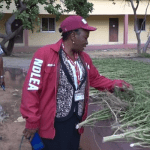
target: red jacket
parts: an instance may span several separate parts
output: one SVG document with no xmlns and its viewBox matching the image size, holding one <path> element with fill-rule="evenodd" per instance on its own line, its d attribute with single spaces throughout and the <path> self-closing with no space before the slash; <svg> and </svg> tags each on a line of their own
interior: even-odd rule
<svg viewBox="0 0 150 150">
<path fill-rule="evenodd" d="M 55 135 L 54 122 L 56 111 L 56 101 L 57 91 L 58 75 L 57 71 L 59 71 L 59 69 L 57 69 L 59 60 L 58 50 L 59 52 L 61 44 L 62 43 L 62 39 L 55 44 L 46 46 L 41 48 L 37 51 L 32 59 L 24 84 L 21 105 L 20 110 L 24 119 L 26 119 L 26 128 L 31 129 L 39 129 L 39 133 L 41 137 L 46 138 L 53 139 Z M 94 87 L 99 90 L 107 90 L 112 91 L 114 87 L 116 84 L 121 87 L 122 85 L 122 80 L 111 80 L 99 74 L 98 70 L 97 70 L 93 64 L 91 59 L 90 59 L 89 55 L 82 51 L 81 56 L 87 67 L 88 77 L 88 83 L 86 88 L 85 107 L 84 115 L 83 116 L 82 121 L 86 119 L 87 115 L 88 108 L 89 88 L 90 86 Z M 80 130 L 79 128 L 79 133 L 83 133 L 83 128 L 81 128 Z"/>
</svg>

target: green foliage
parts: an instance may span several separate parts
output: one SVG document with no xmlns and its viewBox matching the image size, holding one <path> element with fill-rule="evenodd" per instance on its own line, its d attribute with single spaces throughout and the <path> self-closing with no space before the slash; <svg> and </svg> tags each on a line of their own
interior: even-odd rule
<svg viewBox="0 0 150 150">
<path fill-rule="evenodd" d="M 55 2 L 59 2 L 56 0 L 21 0 L 22 4 L 27 8 L 22 12 L 20 12 L 20 9 L 21 5 L 19 2 L 19 0 L 14 0 L 16 6 L 16 10 L 15 10 L 11 13 L 15 13 L 16 15 L 16 19 L 20 19 L 22 20 L 23 28 L 26 29 L 30 30 L 33 32 L 35 25 L 39 25 L 40 24 L 40 20 L 38 17 L 40 8 L 40 5 L 44 5 L 45 10 L 50 14 L 52 14 L 56 16 L 56 21 L 58 21 L 61 15 L 61 14 L 66 13 L 72 12 L 72 11 L 81 16 L 85 18 L 88 17 L 89 13 L 92 12 L 93 8 L 93 4 L 88 2 L 86 1 L 88 0 L 61 0 L 61 5 Z M 6 7 L 8 10 L 11 6 L 12 0 L 0 0 L 0 7 L 2 10 L 3 6 L 4 8 L 3 3 L 6 3 Z M 0 13 L 0 19 L 3 17 L 2 13 Z"/>
<path fill-rule="evenodd" d="M 1 5 L 0 3 L 0 9 L 4 8 L 3 7 L 2 3 Z"/>
<path fill-rule="evenodd" d="M 6 4 L 7 4 L 6 7 L 8 10 L 10 8 L 10 4 L 13 2 L 10 0 L 5 0 Z"/>
<path fill-rule="evenodd" d="M 4 15 L 1 11 L 0 14 L 0 21 L 3 17 Z"/>
<path fill-rule="evenodd" d="M 3 4 L 5 1 L 6 5 L 6 8 L 9 9 L 10 8 L 10 4 L 13 2 L 10 0 L 0 0 L 0 8 L 3 8 Z"/>
<path fill-rule="evenodd" d="M 1 10 L 3 7 L 3 3 L 2 5 L 3 0 L 0 0 L 0 21 L 2 19 L 4 15 L 2 11 Z"/>
<path fill-rule="evenodd" d="M 79 15 L 85 18 L 89 17 L 88 16 L 88 13 L 93 11 L 93 4 L 88 2 L 85 0 L 66 0 L 64 1 L 65 7 L 68 9 L 63 10 L 68 13 L 71 11 L 75 11 L 77 15 Z"/>
<path fill-rule="evenodd" d="M 21 13 L 22 14 L 18 13 L 17 18 L 17 19 L 21 19 L 22 20 L 23 28 L 26 29 L 31 30 L 32 32 L 34 31 L 34 27 L 35 25 L 39 25 L 39 21 L 40 22 L 37 18 L 38 18 L 39 11 L 39 7 L 33 2 L 32 5 L 33 3 L 32 7 L 30 7 L 28 6 L 27 10 Z"/>
<path fill-rule="evenodd" d="M 60 17 L 63 12 L 63 11 L 60 5 L 58 4 L 55 6 L 54 6 L 51 4 L 47 5 L 49 6 L 45 6 L 45 11 L 46 9 L 48 13 L 56 15 L 56 21 L 58 21 Z"/>
<path fill-rule="evenodd" d="M 47 3 L 47 0 L 39 0 L 38 2 L 42 5 Z"/>
</svg>

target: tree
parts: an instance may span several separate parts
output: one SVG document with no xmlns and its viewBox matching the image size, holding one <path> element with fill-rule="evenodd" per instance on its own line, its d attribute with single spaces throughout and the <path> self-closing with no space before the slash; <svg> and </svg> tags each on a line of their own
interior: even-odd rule
<svg viewBox="0 0 150 150">
<path fill-rule="evenodd" d="M 148 6 L 149 8 L 150 0 L 147 0 L 148 4 L 147 2 L 147 6 L 145 12 L 145 16 L 141 25 L 140 29 L 139 31 L 138 23 L 137 14 L 137 10 L 139 6 L 142 1 L 142 0 L 122 0 L 125 1 L 131 4 L 132 10 L 133 8 L 134 18 L 134 30 L 136 35 L 137 41 L 137 52 L 138 54 L 145 53 L 146 53 L 146 51 L 150 42 L 150 34 L 147 41 L 144 45 L 143 49 L 142 50 L 141 43 L 141 39 L 140 35 L 141 33 L 142 27 L 144 24 L 146 20 L 147 12 Z M 114 3 L 115 0 L 110 0 Z M 143 0 L 144 1 L 146 0 Z"/>
<path fill-rule="evenodd" d="M 6 16 L 5 15 L 2 11 L 5 6 L 7 10 L 11 8 L 13 3 L 16 4 L 15 5 L 15 9 L 12 13 L 12 16 L 6 21 L 5 25 L 5 29 L 6 33 L 5 34 L 1 34 L 0 32 L 0 37 L 2 40 L 0 43 L 0 44 L 6 55 L 11 55 L 12 52 L 14 47 L 15 39 L 20 31 L 23 29 L 31 30 L 33 33 L 35 25 L 38 25 L 39 27 L 40 21 L 38 17 L 39 13 L 40 5 L 44 5 L 45 10 L 50 14 L 52 14 L 56 16 L 56 21 L 58 21 L 61 15 L 61 14 L 66 13 L 73 11 L 78 15 L 79 15 L 85 18 L 88 17 L 89 13 L 92 12 L 93 8 L 93 4 L 88 2 L 86 1 L 88 0 L 12 0 L 14 1 L 10 0 L 0 0 L 0 19 L 1 19 Z M 22 24 L 19 28 L 14 31 L 12 31 L 11 26 L 15 19 L 20 19 L 22 23 Z M 56 3 L 59 2 L 61 3 Z"/>
</svg>

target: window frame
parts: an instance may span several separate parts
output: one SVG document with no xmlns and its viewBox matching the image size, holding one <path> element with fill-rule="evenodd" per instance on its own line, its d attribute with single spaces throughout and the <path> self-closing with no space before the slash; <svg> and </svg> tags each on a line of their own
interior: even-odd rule
<svg viewBox="0 0 150 150">
<path fill-rule="evenodd" d="M 145 23 L 145 29 L 143 30 L 141 30 L 141 32 L 145 32 L 146 30 L 146 19 L 144 25 Z M 144 18 L 137 18 L 137 20 L 143 19 L 144 21 Z M 139 28 L 138 31 L 140 31 Z M 143 21 L 142 20 L 142 22 L 143 22 Z"/>
<path fill-rule="evenodd" d="M 56 19 L 52 17 L 42 17 L 41 20 L 41 26 L 40 31 L 43 33 L 55 33 L 56 31 Z M 43 18 L 47 18 L 48 20 L 48 22 L 49 23 L 49 19 L 54 19 L 54 31 L 43 31 L 42 28 L 42 20 Z M 48 25 L 48 29 L 49 28 L 49 24 Z"/>
</svg>

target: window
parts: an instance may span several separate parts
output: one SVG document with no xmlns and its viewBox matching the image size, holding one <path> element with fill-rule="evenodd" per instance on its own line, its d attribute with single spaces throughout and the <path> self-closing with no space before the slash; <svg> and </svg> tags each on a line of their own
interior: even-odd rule
<svg viewBox="0 0 150 150">
<path fill-rule="evenodd" d="M 55 31 L 55 18 L 42 18 L 42 31 Z"/>
<path fill-rule="evenodd" d="M 138 26 L 138 30 L 142 29 L 140 30 L 145 31 L 145 23 L 144 21 L 143 23 L 144 19 L 139 18 L 141 19 L 138 18 L 137 20 Z"/>
</svg>

